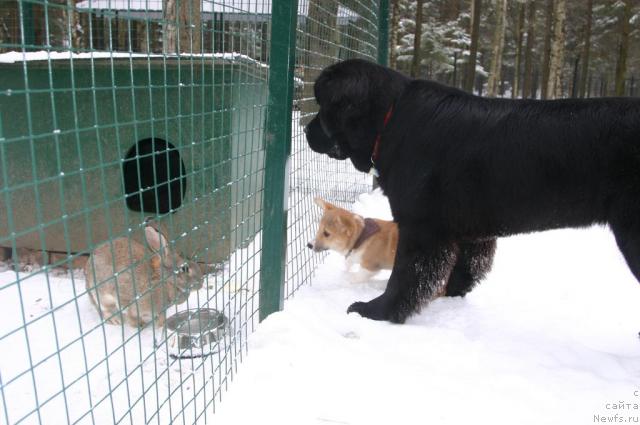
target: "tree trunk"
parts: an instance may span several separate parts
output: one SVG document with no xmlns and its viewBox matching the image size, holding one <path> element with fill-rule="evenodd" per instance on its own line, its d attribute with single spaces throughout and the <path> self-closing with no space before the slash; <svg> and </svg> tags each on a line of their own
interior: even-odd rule
<svg viewBox="0 0 640 425">
<path fill-rule="evenodd" d="M 630 24 L 630 20 L 632 15 L 631 10 L 631 0 L 624 0 L 624 10 L 621 23 L 620 42 L 619 53 L 616 66 L 615 83 L 615 95 L 620 96 L 624 95 L 625 81 L 629 46 Z"/>
<path fill-rule="evenodd" d="M 420 73 L 421 51 L 422 23 L 422 12 L 424 0 L 417 0 L 416 13 L 415 29 L 414 38 L 414 45 L 412 62 L 411 67 L 411 76 L 417 79 Z"/>
<path fill-rule="evenodd" d="M 129 32 L 127 27 L 128 27 L 126 19 L 118 15 L 117 22 L 118 46 L 118 50 L 127 51 L 129 50 L 128 41 L 128 36 Z"/>
<path fill-rule="evenodd" d="M 587 85 L 590 56 L 591 39 L 592 19 L 593 0 L 588 0 L 587 5 L 587 11 L 586 24 L 584 32 L 583 46 L 582 59 L 582 63 L 580 75 L 579 91 L 578 96 L 582 98 L 587 97 Z"/>
<path fill-rule="evenodd" d="M 164 5 L 163 50 L 165 54 L 173 54 L 177 52 L 185 53 L 200 53 L 201 49 L 201 0 L 165 0 Z"/>
<path fill-rule="evenodd" d="M 481 5 L 481 0 L 471 0 L 471 13 L 470 34 L 471 38 L 470 45 L 470 52 L 465 74 L 465 78 L 463 86 L 463 89 L 468 92 L 472 92 L 475 80 L 478 44 L 480 19 Z"/>
<path fill-rule="evenodd" d="M 69 10 L 68 9 L 67 0 L 49 0 L 49 3 L 53 4 L 57 7 L 51 7 L 46 11 L 49 28 L 48 27 L 49 34 L 49 43 L 53 46 L 67 49 L 71 47 L 71 38 L 68 29 Z"/>
<path fill-rule="evenodd" d="M 491 68 L 489 76 L 487 92 L 487 96 L 494 97 L 497 95 L 501 77 L 502 59 L 505 35 L 505 25 L 507 5 L 507 0 L 498 0 L 495 29 L 492 45 L 492 56 Z"/>
<path fill-rule="evenodd" d="M 536 96 L 533 90 L 532 78 L 533 68 L 533 60 L 532 56 L 535 37 L 535 22 L 536 0 L 531 0 L 528 4 L 527 27 L 527 38 L 525 50 L 523 83 L 522 90 L 522 98 L 531 98 Z"/>
<path fill-rule="evenodd" d="M 457 87 L 457 77 L 458 71 L 457 73 L 458 63 L 458 52 L 454 50 L 454 58 L 452 78 L 452 82 L 451 86 L 453 87 Z"/>
<path fill-rule="evenodd" d="M 399 18 L 399 0 L 392 0 L 391 30 L 390 31 L 390 54 L 389 65 L 391 69 L 396 69 L 397 65 L 397 54 L 396 49 L 398 42 Z"/>
<path fill-rule="evenodd" d="M 77 43 L 76 47 L 81 49 L 85 49 L 89 47 L 91 36 L 90 26 L 91 20 L 91 13 L 77 13 L 79 26 L 78 25 L 77 38 Z"/>
<path fill-rule="evenodd" d="M 180 43 L 179 48 L 180 52 L 185 52 L 195 54 L 201 53 L 201 8 L 202 0 L 182 0 L 180 6 Z"/>
<path fill-rule="evenodd" d="M 177 2 L 180 0 L 164 0 L 163 21 L 163 53 L 168 54 L 172 54 L 176 53 L 177 23 Z"/>
<path fill-rule="evenodd" d="M 103 49 L 111 51 L 112 49 L 112 41 L 111 37 L 112 33 L 111 28 L 112 21 L 110 16 L 103 15 L 101 18 L 102 23 L 103 45 Z"/>
<path fill-rule="evenodd" d="M 441 20 L 445 22 L 450 21 L 456 20 L 460 13 L 460 0 L 445 0 L 441 5 L 441 9 L 440 14 Z"/>
<path fill-rule="evenodd" d="M 515 98 L 519 90 L 520 86 L 520 82 L 521 76 L 520 69 L 524 28 L 525 11 L 526 5 L 522 3 L 518 3 L 518 19 L 516 29 L 516 49 L 513 80 L 511 97 Z"/>
<path fill-rule="evenodd" d="M 9 42 L 9 38 L 7 21 L 11 22 L 11 20 L 6 19 L 10 16 L 9 14 L 13 11 L 9 12 L 10 11 L 0 9 L 0 53 L 4 52 L 5 48 L 1 46 Z"/>
<path fill-rule="evenodd" d="M 68 26 L 67 31 L 70 45 L 68 46 L 71 48 L 80 48 L 82 41 L 81 39 L 79 15 L 75 6 L 75 0 L 66 0 L 67 14 L 67 21 L 64 25 Z"/>
<path fill-rule="evenodd" d="M 542 70 L 541 93 L 541 98 L 546 100 L 546 88 L 548 84 L 549 76 L 549 70 L 551 51 L 551 37 L 553 29 L 553 16 L 554 0 L 547 0 L 545 19 L 545 31 L 544 46 Z"/>
<path fill-rule="evenodd" d="M 574 98 L 578 97 L 578 73 L 580 58 L 581 57 L 577 56 L 574 61 L 574 65 L 572 82 L 571 91 L 571 97 Z"/>
<path fill-rule="evenodd" d="M 136 23 L 137 26 L 136 31 L 138 46 L 138 51 L 142 53 L 149 53 L 150 49 L 150 44 L 148 40 L 148 28 L 146 24 L 146 20 L 138 20 Z"/>
<path fill-rule="evenodd" d="M 566 13 L 566 0 L 556 0 L 554 11 L 554 30 L 549 69 L 549 75 L 548 84 L 546 90 L 546 94 L 547 98 L 555 98 L 562 97 L 562 89 L 561 85 L 562 73 L 564 62 L 565 27 Z"/>
</svg>

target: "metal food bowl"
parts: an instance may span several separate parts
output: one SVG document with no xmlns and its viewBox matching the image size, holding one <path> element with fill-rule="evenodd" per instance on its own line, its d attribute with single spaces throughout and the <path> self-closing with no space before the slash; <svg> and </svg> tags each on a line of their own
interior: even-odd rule
<svg viewBox="0 0 640 425">
<path fill-rule="evenodd" d="M 182 358 L 190 358 L 203 356 L 214 352 L 219 343 L 223 341 L 227 332 L 228 324 L 228 319 L 220 312 L 214 309 L 192 309 L 181 311 L 166 319 L 165 323 L 168 337 L 169 348 L 172 356 Z"/>
</svg>

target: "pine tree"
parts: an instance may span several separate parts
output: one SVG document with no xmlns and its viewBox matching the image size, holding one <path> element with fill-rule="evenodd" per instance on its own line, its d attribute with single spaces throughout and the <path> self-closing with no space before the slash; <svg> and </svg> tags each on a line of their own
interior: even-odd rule
<svg viewBox="0 0 640 425">
<path fill-rule="evenodd" d="M 474 22 L 474 4 L 480 4 L 480 0 L 423 0 L 423 19 L 419 51 L 420 75 L 448 84 L 459 84 L 467 91 L 487 89 L 491 78 L 492 90 L 496 93 L 510 84 L 515 96 L 536 97 L 538 92 L 545 99 L 551 83 L 554 97 L 568 96 L 615 95 L 616 70 L 621 70 L 623 63 L 627 68 L 624 92 L 629 94 L 634 83 L 636 96 L 640 93 L 640 0 L 630 0 L 631 6 L 626 63 L 622 61 L 621 51 L 622 19 L 625 0 L 563 0 L 565 12 L 563 28 L 556 28 L 553 23 L 559 19 L 553 9 L 559 6 L 552 0 L 516 0 L 525 3 L 524 17 L 515 2 L 510 2 L 507 11 L 509 17 L 505 19 L 505 38 L 498 71 L 503 77 L 485 71 L 495 65 L 493 51 L 497 20 L 503 0 L 483 1 L 478 11 L 479 19 Z M 398 0 L 398 34 L 396 48 L 398 69 L 409 74 L 414 57 L 416 0 Z M 559 29 L 563 29 L 562 58 L 555 59 L 553 82 L 549 81 L 552 42 Z M 473 34 L 475 22 L 478 26 L 477 36 Z M 625 79 L 618 75 L 618 84 Z"/>
<path fill-rule="evenodd" d="M 621 96 L 624 94 L 628 52 L 629 48 L 630 28 L 630 20 L 632 16 L 632 9 L 631 0 L 624 0 L 624 6 L 620 24 L 620 42 L 619 53 L 616 66 L 615 81 L 615 92 L 616 96 Z"/>
<path fill-rule="evenodd" d="M 593 0 L 587 0 L 587 6 L 586 21 L 585 25 L 583 42 L 582 63 L 578 96 L 582 98 L 586 97 L 586 92 L 590 58 L 591 38 L 593 8 Z"/>
<path fill-rule="evenodd" d="M 522 98 L 526 98 L 535 97 L 535 93 L 533 91 L 533 51 L 535 39 L 535 24 L 536 0 L 531 0 L 527 6 L 528 10 L 527 19 L 527 35 L 525 51 L 525 55 L 524 72 L 522 90 Z"/>
<path fill-rule="evenodd" d="M 414 36 L 413 49 L 413 55 L 411 67 L 411 76 L 416 78 L 420 75 L 421 55 L 422 26 L 423 20 L 422 18 L 423 14 L 423 6 L 424 0 L 417 0 L 416 5 L 416 20 Z"/>
<path fill-rule="evenodd" d="M 501 80 L 502 59 L 504 46 L 505 36 L 507 4 L 507 0 L 498 0 L 498 8 L 497 12 L 494 36 L 492 46 L 492 59 L 487 91 L 487 95 L 494 98 L 498 92 L 498 85 Z"/>
<path fill-rule="evenodd" d="M 544 44 L 543 57 L 542 70 L 541 97 L 545 100 L 547 97 L 547 89 L 549 78 L 549 71 L 551 52 L 551 43 L 553 28 L 553 20 L 554 0 L 547 0 L 545 12 L 544 37 Z"/>
<path fill-rule="evenodd" d="M 513 98 L 517 96 L 520 86 L 521 73 L 520 72 L 520 67 L 522 51 L 522 47 L 524 34 L 525 4 L 518 2 L 518 17 L 516 29 L 516 45 L 515 60 L 513 76 L 512 90 L 511 97 Z"/>
<path fill-rule="evenodd" d="M 400 4 L 399 6 L 400 0 L 392 0 L 391 14 L 390 37 L 390 51 L 389 66 L 394 69 L 397 67 L 397 57 L 398 55 L 397 50 L 399 30 Z"/>
<path fill-rule="evenodd" d="M 480 16 L 482 1 L 480 0 L 471 0 L 470 40 L 470 50 L 464 82 L 463 89 L 469 92 L 472 92 L 476 74 L 477 58 L 480 22 Z"/>
<path fill-rule="evenodd" d="M 566 6 L 566 0 L 556 0 L 554 6 L 554 22 L 553 27 L 554 29 L 549 66 L 549 77 L 546 89 L 546 98 L 562 97 L 562 71 L 564 63 L 564 57 Z"/>
</svg>

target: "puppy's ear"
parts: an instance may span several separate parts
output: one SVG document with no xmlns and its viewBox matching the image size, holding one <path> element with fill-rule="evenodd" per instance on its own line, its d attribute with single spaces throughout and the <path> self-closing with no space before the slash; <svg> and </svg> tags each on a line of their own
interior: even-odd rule
<svg viewBox="0 0 640 425">
<path fill-rule="evenodd" d="M 350 238 L 358 231 L 359 227 L 359 223 L 358 219 L 362 220 L 362 218 L 356 215 L 347 217 L 343 216 L 337 216 L 337 222 L 338 226 L 345 235 Z"/>
<path fill-rule="evenodd" d="M 328 210 L 335 208 L 336 207 L 332 204 L 324 200 L 319 197 L 315 197 L 317 198 L 314 198 L 314 202 L 320 207 L 324 209 L 325 211 Z"/>
<path fill-rule="evenodd" d="M 350 238 L 353 234 L 361 232 L 364 228 L 365 226 L 365 222 L 363 217 L 357 214 L 353 214 L 352 219 L 353 220 L 350 220 L 349 232 L 349 236 Z"/>
<path fill-rule="evenodd" d="M 320 207 L 324 209 L 326 209 L 325 204 L 326 206 L 326 202 L 324 200 L 319 197 L 315 197 L 314 199 L 314 203 Z"/>
</svg>

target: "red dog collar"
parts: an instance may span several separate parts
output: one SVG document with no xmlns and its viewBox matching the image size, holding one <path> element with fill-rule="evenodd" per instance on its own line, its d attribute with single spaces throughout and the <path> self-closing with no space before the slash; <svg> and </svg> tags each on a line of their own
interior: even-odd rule
<svg viewBox="0 0 640 425">
<path fill-rule="evenodd" d="M 381 132 L 379 132 L 376 137 L 372 154 L 371 159 L 371 164 L 372 166 L 369 173 L 376 177 L 380 176 L 379 175 L 378 171 L 375 166 L 375 162 L 378 158 L 379 154 L 379 147 L 381 139 Z M 393 104 L 387 112 L 384 118 L 383 125 L 383 131 L 385 129 L 392 116 L 393 112 Z"/>
</svg>

